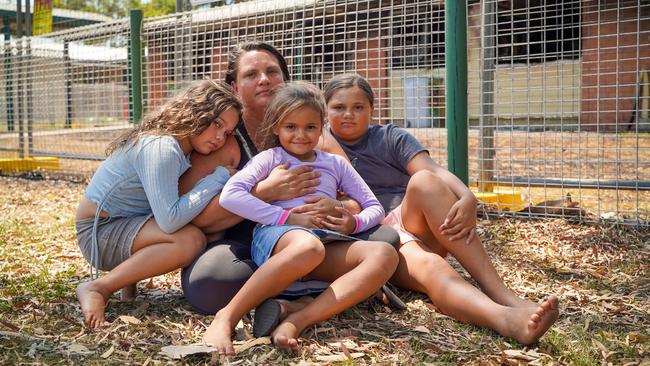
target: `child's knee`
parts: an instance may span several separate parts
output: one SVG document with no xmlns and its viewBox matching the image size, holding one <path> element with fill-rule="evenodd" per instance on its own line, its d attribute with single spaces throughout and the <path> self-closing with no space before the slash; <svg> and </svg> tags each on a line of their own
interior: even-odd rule
<svg viewBox="0 0 650 366">
<path fill-rule="evenodd" d="M 372 250 L 366 251 L 373 261 L 377 262 L 378 265 L 385 269 L 388 274 L 392 275 L 396 269 L 399 262 L 399 258 L 397 250 L 393 246 L 388 243 L 384 242 L 368 242 L 369 245 L 372 245 Z"/>
<path fill-rule="evenodd" d="M 290 244 L 292 250 L 299 254 L 302 261 L 316 261 L 321 262 L 324 260 L 326 252 L 324 244 L 317 238 L 310 234 L 305 234 L 300 240 L 296 240 Z"/>
<path fill-rule="evenodd" d="M 423 197 L 438 197 L 452 191 L 450 191 L 447 185 L 439 176 L 432 172 L 424 170 L 415 173 L 410 179 L 407 188 L 410 191 L 414 191 L 418 193 Z"/>
<path fill-rule="evenodd" d="M 178 246 L 183 250 L 179 251 L 182 253 L 183 266 L 189 265 L 197 256 L 205 250 L 207 242 L 206 238 L 202 231 L 197 227 L 193 225 L 188 225 L 176 233 L 179 234 L 178 235 L 175 241 Z"/>
</svg>

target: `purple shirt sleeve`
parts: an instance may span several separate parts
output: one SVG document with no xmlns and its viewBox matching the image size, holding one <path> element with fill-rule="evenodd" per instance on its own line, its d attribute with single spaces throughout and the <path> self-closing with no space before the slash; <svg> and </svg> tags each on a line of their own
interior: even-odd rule
<svg viewBox="0 0 650 366">
<path fill-rule="evenodd" d="M 357 226 L 354 233 L 365 231 L 381 223 L 384 218 L 385 214 L 382 206 L 368 186 L 352 166 L 351 164 L 341 157 L 336 156 L 337 169 L 340 174 L 340 185 L 339 189 L 358 202 L 362 206 L 362 211 L 355 217 L 357 221 Z"/>
<path fill-rule="evenodd" d="M 269 204 L 259 199 L 251 194 L 252 188 L 260 181 L 266 178 L 274 167 L 277 165 L 275 161 L 275 154 L 271 148 L 258 154 L 241 170 L 234 175 L 226 184 L 220 196 L 219 202 L 222 207 L 236 215 L 262 224 L 271 225 L 282 224 L 285 210 L 283 208 Z"/>
</svg>

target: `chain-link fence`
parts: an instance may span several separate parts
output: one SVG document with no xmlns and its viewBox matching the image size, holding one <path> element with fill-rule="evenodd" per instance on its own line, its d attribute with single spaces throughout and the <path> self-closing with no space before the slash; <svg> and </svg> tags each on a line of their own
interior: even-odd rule
<svg viewBox="0 0 650 366">
<path fill-rule="evenodd" d="M 94 170 L 107 143 L 128 125 L 133 115 L 132 78 L 141 82 L 143 112 L 153 109 L 190 81 L 207 77 L 223 79 L 229 50 L 242 40 L 261 39 L 273 43 L 287 58 L 293 78 L 308 80 L 320 86 L 335 74 L 355 71 L 369 79 L 377 95 L 374 122 L 404 125 L 428 147 L 434 160 L 445 166 L 447 161 L 445 37 L 445 6 L 443 1 L 261 0 L 143 20 L 141 31 L 141 75 L 132 76 L 129 46 L 129 20 L 55 33 L 48 37 L 14 40 L 3 44 L 4 68 L 0 82 L 0 102 L 7 112 L 0 119 L 0 152 L 8 158 L 35 156 L 60 158 L 60 172 L 88 177 Z M 606 217 L 646 224 L 650 214 L 650 80 L 650 5 L 647 1 L 559 0 L 517 1 L 470 1 L 467 7 L 468 51 L 469 176 L 486 201 L 497 200 L 500 209 L 545 216 L 577 216 L 588 221 Z"/>
</svg>

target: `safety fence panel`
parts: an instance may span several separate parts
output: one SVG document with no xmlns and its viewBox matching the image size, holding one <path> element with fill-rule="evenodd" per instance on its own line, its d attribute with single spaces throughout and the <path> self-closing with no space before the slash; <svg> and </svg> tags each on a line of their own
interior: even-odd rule
<svg viewBox="0 0 650 366">
<path fill-rule="evenodd" d="M 650 2 L 634 0 L 607 1 L 589 0 L 497 1 L 487 0 L 468 5 L 470 174 L 483 192 L 505 192 L 519 202 L 503 206 L 524 214 L 552 217 L 578 217 L 584 220 L 612 219 L 616 221 L 647 224 L 650 217 L 650 86 L 648 79 L 650 68 Z"/>
<path fill-rule="evenodd" d="M 224 80 L 228 53 L 240 42 L 248 40 L 264 40 L 276 46 L 288 61 L 292 78 L 310 81 L 321 88 L 335 73 L 356 72 L 369 79 L 376 95 L 373 123 L 394 123 L 411 129 L 430 150 L 434 158 L 442 164 L 446 164 L 446 150 L 444 80 L 444 8 L 441 2 L 424 1 L 280 0 L 240 2 L 233 5 L 145 20 L 143 27 L 143 46 L 146 50 L 143 59 L 143 92 L 146 109 L 156 108 L 167 98 L 189 81 L 207 77 Z"/>
<path fill-rule="evenodd" d="M 286 56 L 293 79 L 309 80 L 321 88 L 335 73 L 356 72 L 368 78 L 377 95 L 372 123 L 394 123 L 410 130 L 429 150 L 434 160 L 446 167 L 447 141 L 445 114 L 445 10 L 443 1 L 347 0 L 251 0 L 214 8 L 145 19 L 142 25 L 141 73 L 133 77 L 129 57 L 129 19 L 57 32 L 44 37 L 19 38 L 2 43 L 3 67 L 0 76 L 0 117 L 0 171 L 7 172 L 19 162 L 28 164 L 30 158 L 59 158 L 51 171 L 86 178 L 95 170 L 108 143 L 131 125 L 135 109 L 132 85 L 141 87 L 143 112 L 152 111 L 192 80 L 205 78 L 224 79 L 228 52 L 242 41 L 256 39 L 271 42 Z M 557 0 L 521 1 L 471 0 L 468 5 L 468 94 L 470 183 L 481 199 L 502 211 L 549 217 L 574 217 L 589 221 L 606 219 L 647 225 L 650 214 L 650 5 L 647 1 Z"/>
<path fill-rule="evenodd" d="M 96 168 L 97 162 L 105 158 L 103 150 L 106 144 L 128 125 L 128 87 L 129 81 L 127 63 L 128 22 L 119 21 L 63 31 L 43 37 L 25 37 L 4 42 L 2 46 L 4 66 L 0 79 L 0 92 L 4 113 L 0 115 L 0 149 L 3 159 L 0 163 L 0 170 L 6 172 L 42 169 L 56 175 L 89 176 Z"/>
</svg>

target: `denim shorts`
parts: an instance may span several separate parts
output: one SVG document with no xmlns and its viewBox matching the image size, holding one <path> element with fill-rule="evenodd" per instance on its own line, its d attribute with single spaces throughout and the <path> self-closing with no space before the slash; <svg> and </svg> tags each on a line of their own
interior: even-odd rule
<svg viewBox="0 0 650 366">
<path fill-rule="evenodd" d="M 360 239 L 325 229 L 314 229 L 293 225 L 257 225 L 254 230 L 253 235 L 253 239 L 251 249 L 251 255 L 254 262 L 259 266 L 268 260 L 272 253 L 275 246 L 280 238 L 287 232 L 293 230 L 303 230 L 313 235 L 318 238 L 324 243 L 328 243 L 334 241 L 356 241 Z"/>
</svg>

